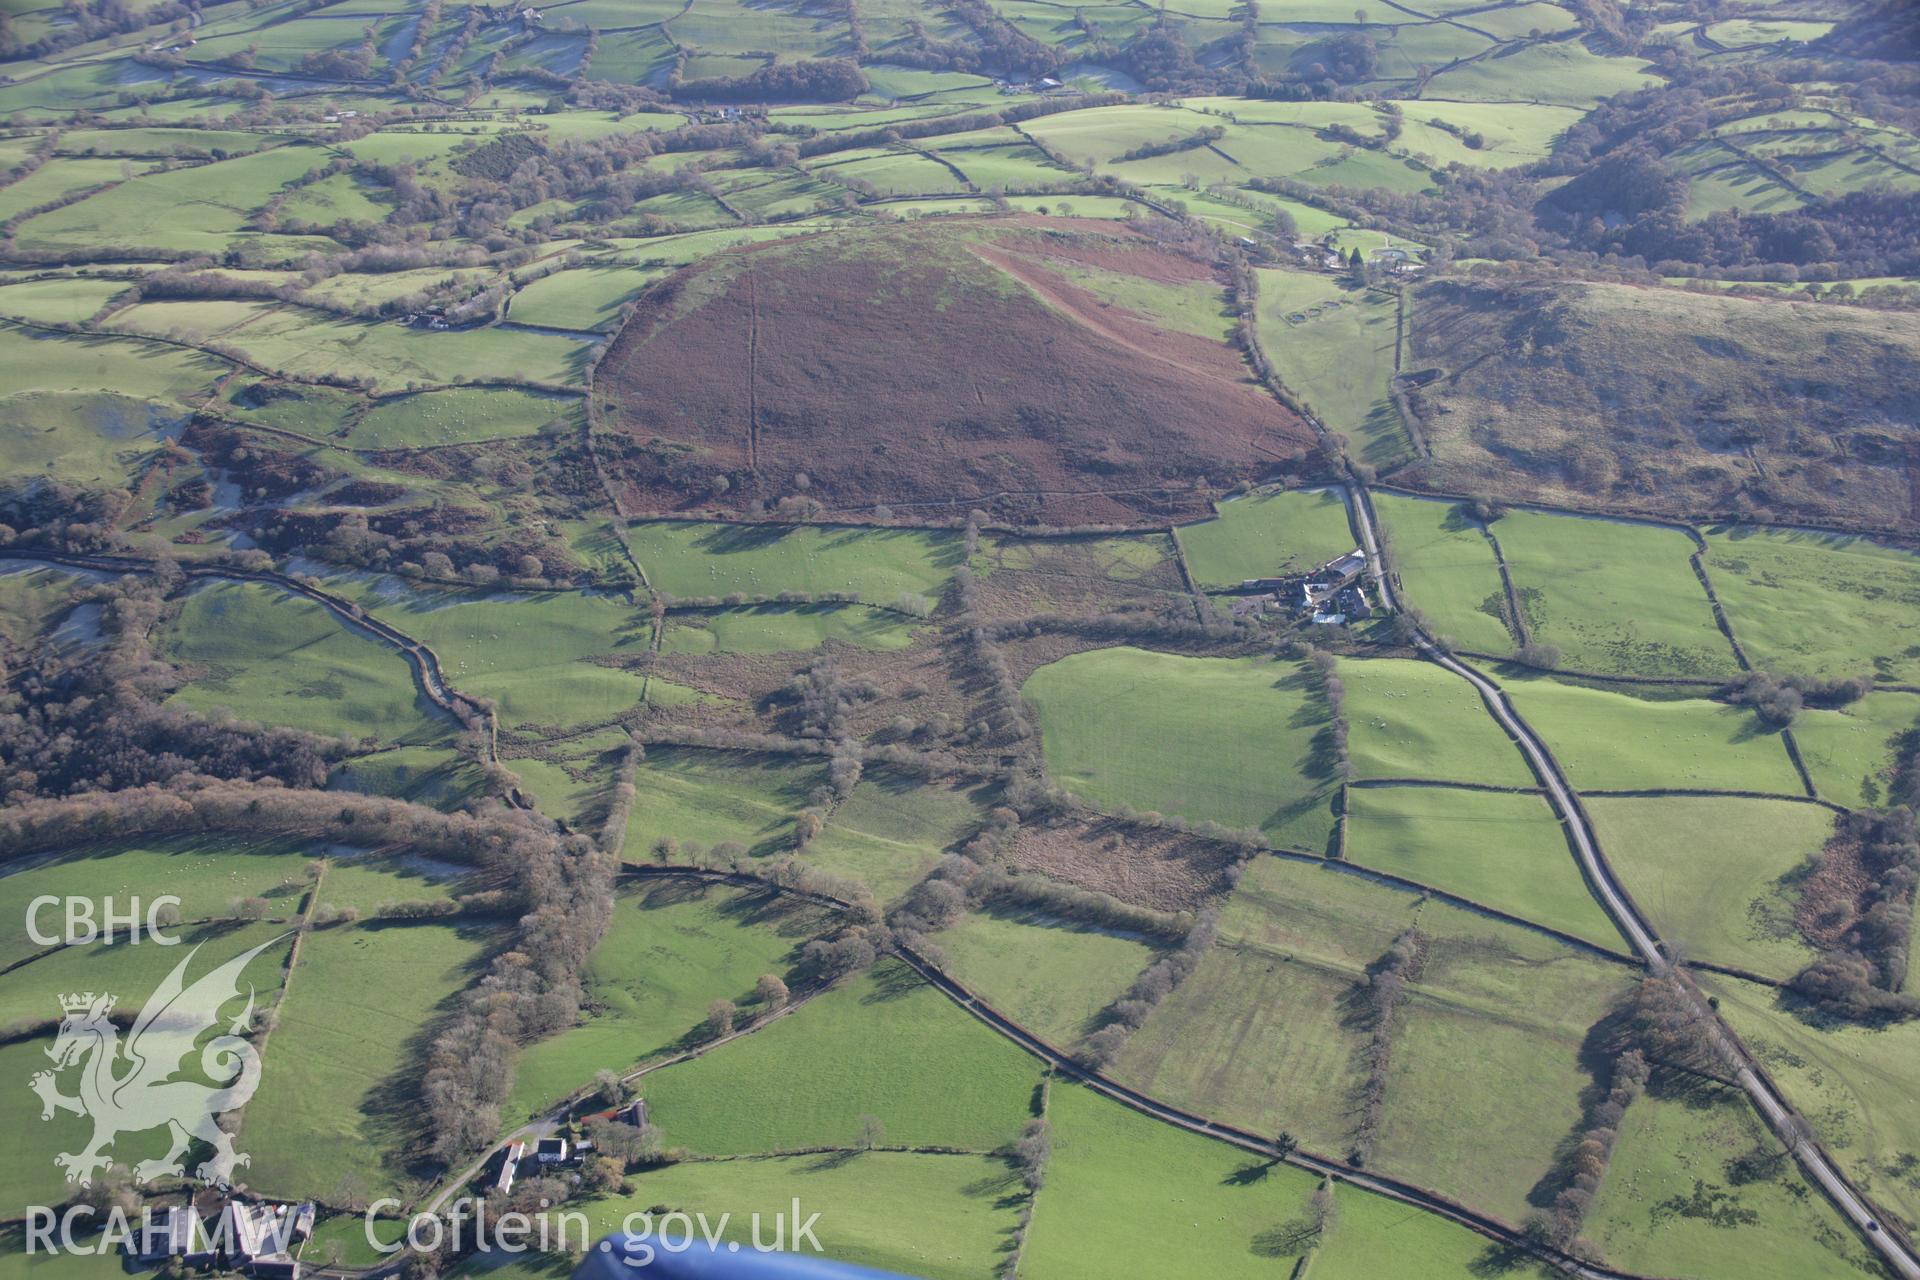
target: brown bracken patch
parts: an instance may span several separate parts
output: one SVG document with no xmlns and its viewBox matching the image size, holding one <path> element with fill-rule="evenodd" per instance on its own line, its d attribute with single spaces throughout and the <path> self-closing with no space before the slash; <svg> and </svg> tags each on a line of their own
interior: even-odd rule
<svg viewBox="0 0 1920 1280">
<path fill-rule="evenodd" d="M 1096 817 L 1067 819 L 1055 825 L 1022 827 L 1007 862 L 1018 871 L 1036 872 L 1142 906 L 1165 911 L 1195 910 L 1228 891 L 1231 886 L 1228 873 L 1237 856 L 1225 846 L 1178 833 L 1144 828 Z"/>
<path fill-rule="evenodd" d="M 1871 879 L 1862 863 L 1860 845 L 1856 840 L 1836 838 L 1827 844 L 1819 865 L 1802 882 L 1800 899 L 1795 912 L 1795 924 L 1813 945 L 1823 950 L 1846 946 L 1846 936 L 1861 915 L 1861 905 L 1871 887 Z"/>
</svg>

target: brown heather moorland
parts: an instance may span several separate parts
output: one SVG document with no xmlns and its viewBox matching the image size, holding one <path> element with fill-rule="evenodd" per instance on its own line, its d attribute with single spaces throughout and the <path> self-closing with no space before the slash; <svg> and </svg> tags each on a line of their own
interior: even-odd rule
<svg viewBox="0 0 1920 1280">
<path fill-rule="evenodd" d="M 841 234 L 734 251 L 678 273 L 649 292 L 610 349 L 595 378 L 603 423 L 626 435 L 602 450 L 635 510 L 746 510 L 752 502 L 818 503 L 829 512 L 857 514 L 885 504 L 904 517 L 953 517 L 974 507 L 1055 524 L 1157 520 L 1206 514 L 1211 490 L 1278 471 L 1297 473 L 1312 465 L 1311 432 L 1262 390 L 1229 344 L 1164 328 L 1124 307 L 1103 303 L 1047 267 L 1051 261 L 1137 275 L 1145 282 L 1205 280 L 1212 269 L 1129 231 L 1041 233 L 1015 220 Z"/>
</svg>

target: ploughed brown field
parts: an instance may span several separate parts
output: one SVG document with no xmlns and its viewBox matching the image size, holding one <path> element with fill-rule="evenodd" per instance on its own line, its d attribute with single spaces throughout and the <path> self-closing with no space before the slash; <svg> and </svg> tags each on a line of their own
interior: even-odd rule
<svg viewBox="0 0 1920 1280">
<path fill-rule="evenodd" d="M 1009 219 L 843 233 L 739 250 L 681 271 L 646 294 L 595 374 L 602 423 L 627 436 L 601 452 L 634 511 L 741 511 L 750 503 L 813 500 L 829 514 L 860 515 L 886 504 L 901 517 L 949 518 L 975 507 L 1056 524 L 1133 521 L 1205 514 L 1210 494 L 1241 480 L 1311 467 L 1312 433 L 1255 383 L 1227 341 L 1173 330 L 1073 284 L 1064 273 L 1082 267 L 1156 283 L 1218 283 L 1211 266 L 1109 225 L 1061 234 Z"/>
</svg>

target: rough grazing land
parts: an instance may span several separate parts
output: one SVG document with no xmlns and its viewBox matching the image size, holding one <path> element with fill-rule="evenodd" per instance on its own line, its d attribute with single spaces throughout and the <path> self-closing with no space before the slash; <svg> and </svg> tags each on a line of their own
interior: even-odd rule
<svg viewBox="0 0 1920 1280">
<path fill-rule="evenodd" d="M 1125 308 L 1103 303 L 1048 267 L 1056 238 L 998 224 L 993 231 L 903 230 L 791 242 L 727 254 L 673 276 L 646 294 L 596 375 L 607 418 L 629 441 L 604 451 L 637 507 L 665 511 L 695 504 L 728 508 L 804 494 L 834 509 L 927 504 L 987 505 L 1057 523 L 1204 514 L 1209 508 L 1200 482 L 1223 483 L 1300 463 L 1309 438 L 1306 428 L 1252 384 L 1237 355 L 1226 344 L 1163 328 Z M 1073 262 L 1164 277 L 1198 270 L 1138 237 L 1078 232 L 1060 244 Z M 729 477 L 724 494 L 713 496 L 717 475 Z"/>
<path fill-rule="evenodd" d="M 1879 526 L 1914 526 L 1915 387 L 1920 384 L 1920 321 L 1910 314 L 1721 298 L 1617 285 L 1517 285 L 1435 282 L 1419 290 L 1410 375 L 1438 374 L 1413 397 L 1434 456 L 1424 477 L 1438 488 L 1695 515 L 1719 515 L 1751 510 L 1780 519 L 1830 519 Z"/>
</svg>

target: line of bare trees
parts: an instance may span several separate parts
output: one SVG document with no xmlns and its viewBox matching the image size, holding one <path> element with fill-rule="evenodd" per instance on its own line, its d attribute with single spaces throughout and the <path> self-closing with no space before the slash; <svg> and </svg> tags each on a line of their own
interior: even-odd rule
<svg viewBox="0 0 1920 1280">
<path fill-rule="evenodd" d="M 1361 992 L 1370 1021 L 1369 1038 L 1362 1055 L 1367 1074 L 1360 1087 L 1358 1115 L 1353 1132 L 1349 1162 L 1357 1167 L 1365 1163 L 1377 1139 L 1383 1115 L 1392 1046 L 1408 984 L 1418 978 L 1426 950 L 1426 938 L 1415 928 L 1409 928 L 1397 937 L 1382 956 L 1369 969 Z"/>
<path fill-rule="evenodd" d="M 1334 654 L 1323 650 L 1310 650 L 1308 655 L 1310 668 L 1320 684 L 1330 712 L 1330 721 L 1327 734 L 1337 777 L 1344 782 L 1351 778 L 1353 770 L 1349 746 L 1349 723 L 1345 713 L 1345 690 L 1343 682 L 1337 673 L 1338 660 Z"/>
<path fill-rule="evenodd" d="M 1566 1158 L 1566 1185 L 1558 1192 L 1549 1213 L 1528 1219 L 1528 1233 L 1542 1236 L 1559 1249 L 1575 1252 L 1583 1223 L 1610 1163 L 1620 1125 L 1630 1104 L 1644 1091 L 1651 1071 L 1643 1052 L 1628 1048 L 1613 1060 L 1609 1092 L 1588 1118 L 1588 1126 Z"/>
<path fill-rule="evenodd" d="M 601 824 L 599 844 L 612 858 L 619 859 L 625 844 L 629 820 L 637 798 L 636 778 L 639 766 L 645 759 L 645 744 L 635 736 L 623 749 L 615 774 L 605 816 Z"/>
<path fill-rule="evenodd" d="M 1190 977 L 1217 937 L 1217 913 L 1211 908 L 1201 913 L 1177 950 L 1158 959 L 1136 978 L 1126 991 L 1102 1013 L 1104 1024 L 1081 1041 L 1075 1055 L 1090 1067 L 1101 1068 L 1112 1062 L 1135 1030 L 1141 1026 L 1157 1005 Z"/>
<path fill-rule="evenodd" d="M 527 830 L 513 847 L 513 864 L 526 906 L 513 946 L 496 953 L 484 978 L 464 995 L 459 1011 L 433 1042 L 422 1090 L 435 1155 L 449 1164 L 472 1153 L 497 1136 L 500 1107 L 512 1088 L 514 1052 L 519 1046 L 574 1025 L 581 1008 L 580 972 L 612 917 L 615 860 L 583 841 Z"/>
</svg>

